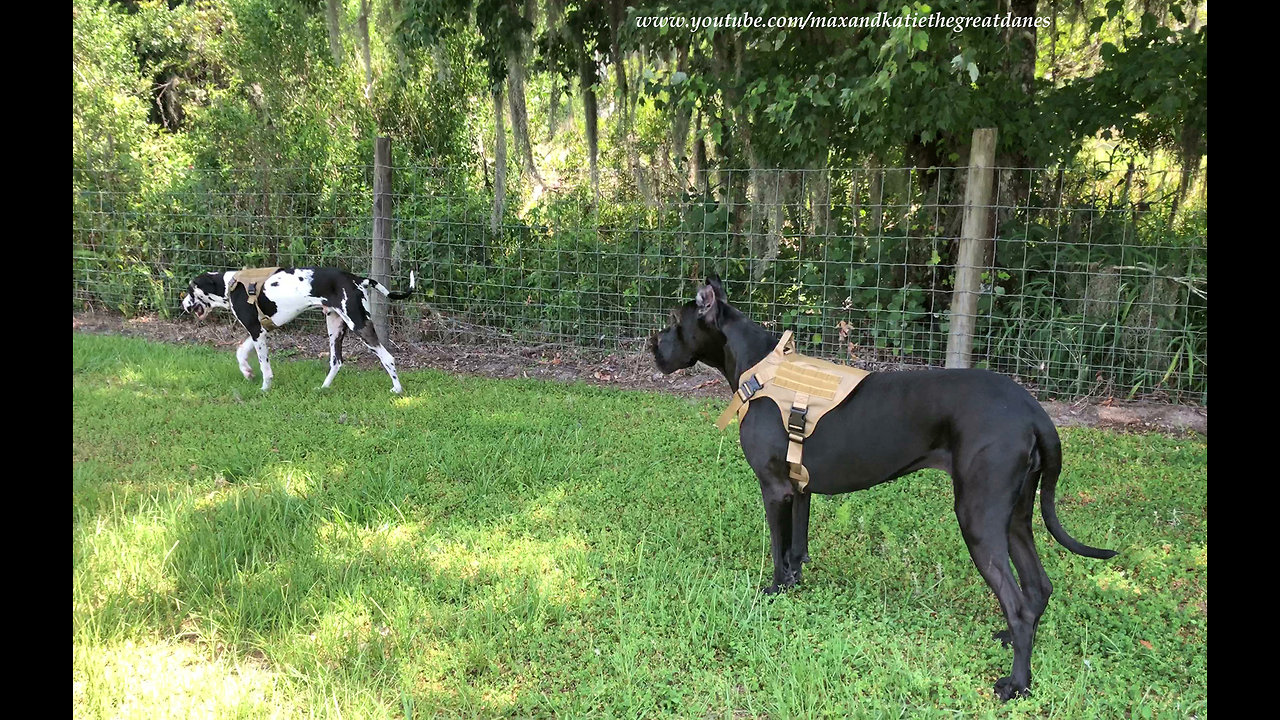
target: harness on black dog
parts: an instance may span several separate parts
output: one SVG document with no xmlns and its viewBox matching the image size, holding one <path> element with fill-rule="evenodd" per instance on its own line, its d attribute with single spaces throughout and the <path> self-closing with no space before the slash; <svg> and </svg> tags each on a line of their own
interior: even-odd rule
<svg viewBox="0 0 1280 720">
<path fill-rule="evenodd" d="M 273 329 L 277 327 L 258 305 L 258 299 L 262 293 L 264 283 L 272 275 L 280 269 L 278 266 L 268 268 L 245 268 L 235 273 L 226 289 L 228 300 L 233 289 L 238 285 L 243 285 L 248 295 L 248 302 L 257 309 L 261 325 L 266 329 Z"/>
<path fill-rule="evenodd" d="M 796 354 L 791 331 L 786 331 L 775 348 L 762 360 L 741 375 L 737 392 L 716 423 L 722 431 L 736 414 L 740 420 L 745 417 L 750 401 L 764 397 L 772 398 L 778 404 L 789 439 L 787 458 L 790 477 L 796 484 L 800 492 L 804 492 L 809 482 L 809 475 L 802 458 L 804 440 L 811 435 L 820 419 L 846 399 L 870 372 Z"/>
</svg>

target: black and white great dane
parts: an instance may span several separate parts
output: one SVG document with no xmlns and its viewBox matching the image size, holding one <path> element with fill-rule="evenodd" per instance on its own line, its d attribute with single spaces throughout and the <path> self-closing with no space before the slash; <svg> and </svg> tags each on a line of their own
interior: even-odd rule
<svg viewBox="0 0 1280 720">
<path fill-rule="evenodd" d="M 830 410 L 804 442 L 804 463 L 810 474 L 809 492 L 829 495 L 865 489 L 925 468 L 941 469 L 951 475 L 955 497 L 954 509 L 971 558 L 999 601 L 1008 627 L 995 637 L 1014 649 L 1012 672 L 994 685 L 1001 701 L 1027 693 L 1031 680 L 1030 659 L 1035 632 L 1053 589 L 1034 546 L 1031 523 L 1038 485 L 1042 485 L 1041 508 L 1046 528 L 1067 549 L 1082 556 L 1105 559 L 1117 553 L 1087 546 L 1068 535 L 1057 519 L 1054 496 L 1063 458 L 1057 430 L 1043 408 L 1022 388 L 1003 375 L 976 369 L 929 370 L 870 373 L 841 405 Z M 758 363 L 779 343 L 779 336 L 752 321 L 730 305 L 718 277 L 711 276 L 694 299 L 673 313 L 670 325 L 651 337 L 650 344 L 658 369 L 667 374 L 700 361 L 721 371 L 736 393 L 741 374 Z M 771 542 L 773 583 L 762 591 L 771 595 L 801 582 L 802 563 L 807 561 L 810 494 L 797 492 L 787 472 L 788 435 L 776 403 L 768 397 L 753 401 L 739 428 L 742 451 L 759 480 Z M 1009 567 L 1011 558 L 1022 587 Z"/>
<path fill-rule="evenodd" d="M 321 307 L 325 315 L 330 346 L 330 369 L 321 387 L 328 388 L 342 365 L 342 342 L 348 329 L 352 331 L 376 354 L 393 381 L 392 393 L 402 393 L 393 357 L 381 343 L 372 322 L 367 291 L 372 288 L 392 300 L 406 299 L 414 293 L 415 279 L 411 271 L 409 291 L 394 293 L 373 279 L 355 275 L 340 269 L 324 267 L 285 267 L 278 270 L 263 281 L 256 307 L 249 302 L 248 292 L 242 284 L 237 284 L 228 296 L 226 289 L 237 271 L 211 271 L 194 277 L 182 302 L 183 311 L 193 313 L 202 321 L 213 308 L 229 308 L 250 335 L 236 351 L 239 368 L 247 379 L 252 379 L 253 371 L 248 360 L 250 349 L 256 349 L 262 375 L 262 390 L 269 390 L 274 376 L 268 358 L 266 332 L 260 320 L 259 311 L 279 328 L 308 308 Z"/>
</svg>

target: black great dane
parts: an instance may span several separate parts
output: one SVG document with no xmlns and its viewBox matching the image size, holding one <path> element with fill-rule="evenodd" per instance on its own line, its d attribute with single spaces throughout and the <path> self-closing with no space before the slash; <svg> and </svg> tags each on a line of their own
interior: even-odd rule
<svg viewBox="0 0 1280 720">
<path fill-rule="evenodd" d="M 998 599 L 1009 628 L 995 636 L 1015 649 L 1011 674 L 996 681 L 995 692 L 1002 701 L 1027 693 L 1031 680 L 1030 659 L 1036 628 L 1053 590 L 1034 545 L 1031 520 L 1038 486 L 1043 481 L 1041 508 L 1045 524 L 1055 539 L 1075 554 L 1105 560 L 1116 552 L 1087 546 L 1068 535 L 1057 519 L 1054 495 L 1061 468 L 1061 445 L 1054 425 L 1042 407 L 1021 387 L 1002 375 L 978 369 L 929 370 L 870 373 L 841 405 L 830 410 L 803 443 L 810 492 L 831 495 L 865 489 L 928 467 L 949 472 L 953 482 L 956 516 L 973 562 Z M 667 374 L 700 361 L 721 371 L 736 393 L 740 376 L 771 352 L 780 338 L 730 306 L 718 276 L 711 276 L 694 299 L 673 313 L 671 324 L 651 338 L 650 344 L 658 369 Z M 797 492 L 787 472 L 788 434 L 776 403 L 768 397 L 753 401 L 740 426 L 741 447 L 760 483 L 771 540 L 774 583 L 763 591 L 771 595 L 799 583 L 807 556 L 810 494 Z M 1011 558 L 1022 587 L 1009 566 Z"/>
<path fill-rule="evenodd" d="M 254 376 L 248 359 L 251 348 L 256 350 L 262 375 L 262 391 L 268 390 L 272 384 L 273 374 L 268 358 L 265 323 L 268 327 L 280 327 L 308 308 L 320 307 L 325 314 L 330 346 L 330 370 L 321 387 L 328 388 L 342 365 L 342 342 L 348 329 L 354 332 L 368 348 L 374 352 L 393 381 L 392 392 L 399 394 L 402 390 L 392 355 L 382 345 L 372 322 L 367 292 L 374 289 L 392 300 L 406 299 L 413 294 L 415 284 L 414 273 L 410 273 L 410 290 L 395 294 L 373 279 L 356 275 L 337 268 L 319 267 L 283 267 L 263 279 L 254 305 L 243 282 L 232 282 L 238 271 L 210 271 L 194 277 L 182 302 L 183 309 L 203 320 L 213 308 L 229 308 L 250 336 L 237 348 L 236 356 L 242 374 L 249 380 Z"/>
</svg>

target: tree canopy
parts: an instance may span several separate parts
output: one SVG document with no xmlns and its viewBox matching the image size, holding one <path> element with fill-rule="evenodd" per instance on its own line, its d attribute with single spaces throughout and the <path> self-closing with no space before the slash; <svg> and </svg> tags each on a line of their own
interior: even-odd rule
<svg viewBox="0 0 1280 720">
<path fill-rule="evenodd" d="M 998 127 L 1001 164 L 1023 168 L 1072 163 L 1105 150 L 1181 167 L 1193 177 L 1207 154 L 1207 5 L 1164 0 L 868 0 L 857 2 L 711 0 L 699 3 L 605 0 L 205 0 L 188 2 L 77 0 L 73 5 L 73 149 L 78 165 L 183 162 L 201 167 L 366 165 L 375 135 L 393 137 L 399 163 L 455 165 L 508 163 L 496 127 L 511 128 L 521 183 L 542 185 L 542 165 L 557 179 L 589 166 L 594 186 L 599 165 L 617 170 L 650 195 L 711 168 L 817 168 L 871 165 L 929 167 L 964 165 L 973 128 Z M 721 18 L 745 15 L 768 17 L 880 17 L 875 27 L 735 28 L 658 26 L 651 18 Z M 930 27 L 929 18 L 1039 18 L 1042 27 Z"/>
</svg>

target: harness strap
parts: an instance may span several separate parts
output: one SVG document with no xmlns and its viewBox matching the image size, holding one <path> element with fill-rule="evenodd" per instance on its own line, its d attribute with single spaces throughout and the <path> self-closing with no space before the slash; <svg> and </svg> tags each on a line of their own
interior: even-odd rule
<svg viewBox="0 0 1280 720">
<path fill-rule="evenodd" d="M 277 327 L 267 314 L 266 315 L 258 304 L 258 300 L 263 291 L 265 283 L 280 267 L 271 267 L 267 268 L 246 268 L 234 274 L 231 282 L 227 288 L 228 297 L 238 284 L 244 286 L 247 294 L 248 302 L 256 308 L 262 328 L 271 330 Z"/>
<path fill-rule="evenodd" d="M 769 396 L 777 405 L 788 443 L 786 457 L 789 477 L 801 493 L 805 492 L 810 479 L 808 471 L 803 462 L 803 448 L 805 440 L 820 420 L 852 393 L 869 372 L 795 354 L 791 331 L 784 333 L 776 347 L 758 363 L 741 374 L 736 391 L 729 405 L 717 420 L 716 426 L 723 430 L 735 415 L 743 420 L 751 400 Z"/>
<path fill-rule="evenodd" d="M 789 475 L 791 479 L 797 482 L 798 488 L 802 493 L 809 482 L 802 463 L 803 444 L 805 435 L 805 417 L 808 409 L 809 393 L 797 392 L 793 401 L 787 426 L 789 444 L 788 445 L 787 460 L 789 467 Z"/>
<path fill-rule="evenodd" d="M 761 389 L 773 379 L 777 372 L 778 362 L 783 356 L 794 352 L 794 345 L 792 341 L 792 331 L 788 330 L 783 333 L 778 344 L 761 362 L 744 372 L 739 382 L 739 386 L 729 405 L 722 413 L 716 423 L 717 429 L 724 430 L 735 415 L 740 415 L 742 409 L 755 393 Z"/>
<path fill-rule="evenodd" d="M 715 423 L 719 430 L 724 430 L 738 411 L 745 403 L 737 393 L 735 393 L 728 407 L 722 413 Z"/>
</svg>

